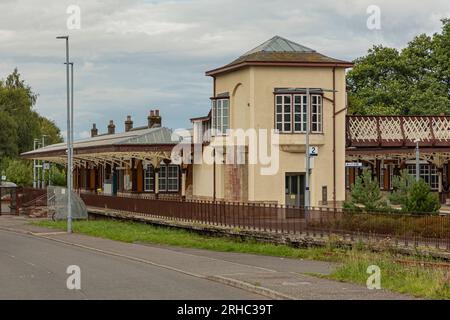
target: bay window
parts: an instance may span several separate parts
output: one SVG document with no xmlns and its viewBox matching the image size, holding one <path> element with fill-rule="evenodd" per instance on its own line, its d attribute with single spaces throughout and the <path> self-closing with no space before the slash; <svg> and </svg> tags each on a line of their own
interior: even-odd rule
<svg viewBox="0 0 450 320">
<path fill-rule="evenodd" d="M 275 97 L 275 128 L 281 133 L 305 133 L 307 128 L 307 94 L 277 94 Z M 321 133 L 323 130 L 323 115 L 322 96 L 313 94 L 314 95 L 310 95 L 310 132 L 317 133 Z"/>
</svg>

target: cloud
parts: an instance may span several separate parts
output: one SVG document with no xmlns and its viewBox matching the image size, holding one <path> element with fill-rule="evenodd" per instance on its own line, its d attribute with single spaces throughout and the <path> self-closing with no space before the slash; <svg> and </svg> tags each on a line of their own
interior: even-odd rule
<svg viewBox="0 0 450 320">
<path fill-rule="evenodd" d="M 94 121 L 100 132 L 104 131 L 109 120 L 114 120 L 118 131 L 123 130 L 123 122 L 127 114 L 131 114 L 136 125 L 145 124 L 149 109 L 160 108 L 165 125 L 176 128 L 189 126 L 189 118 L 206 114 L 209 109 L 209 99 L 212 89 L 212 80 L 204 75 L 205 71 L 223 65 L 275 35 L 280 35 L 333 57 L 350 60 L 362 55 L 375 43 L 401 48 L 416 35 L 422 33 L 430 34 L 440 30 L 440 19 L 450 15 L 450 2 L 446 0 L 423 1 L 355 0 L 334 1 L 330 0 L 301 1 L 295 0 L 185 0 L 153 1 L 131 0 L 63 0 L 59 1 L 3 0 L 0 4 L 0 79 L 17 67 L 27 81 L 39 95 L 36 107 L 39 112 L 55 120 L 61 129 L 65 131 L 66 115 L 64 43 L 55 39 L 57 35 L 70 34 L 71 59 L 75 64 L 75 130 L 80 137 L 88 133 Z M 377 4 L 381 10 L 381 30 L 373 31 L 366 29 L 367 6 Z M 81 10 L 81 30 L 66 30 L 67 6 L 78 4 Z"/>
</svg>

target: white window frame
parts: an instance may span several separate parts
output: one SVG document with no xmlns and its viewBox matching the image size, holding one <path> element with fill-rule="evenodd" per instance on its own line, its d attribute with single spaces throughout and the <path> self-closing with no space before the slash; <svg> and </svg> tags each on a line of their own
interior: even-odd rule
<svg viewBox="0 0 450 320">
<path fill-rule="evenodd" d="M 430 187 L 433 190 L 438 190 L 439 186 L 438 177 L 438 173 L 437 169 L 435 165 L 425 164 L 420 164 L 420 170 L 419 177 L 425 181 Z M 410 164 L 407 166 L 408 174 L 409 174 L 413 176 L 415 178 L 416 169 L 415 164 Z"/>
<path fill-rule="evenodd" d="M 154 177 L 155 172 L 153 166 L 150 164 L 146 166 L 146 167 L 144 170 L 144 191 L 147 192 L 154 192 L 155 190 L 155 185 L 154 180 L 155 182 L 155 175 Z"/>
<path fill-rule="evenodd" d="M 281 133 L 306 133 L 307 96 L 306 94 L 296 94 L 293 93 L 289 94 L 276 94 L 275 97 L 274 124 L 277 131 Z M 311 109 L 310 112 L 310 133 L 323 133 L 323 100 L 322 95 L 310 94 L 311 103 L 310 104 Z M 301 130 L 296 130 L 295 125 L 300 123 Z M 300 122 L 296 121 L 295 116 L 300 114 Z M 300 112 L 295 112 L 296 106 L 300 106 Z M 296 103 L 296 97 L 300 97 L 300 103 Z M 285 112 L 285 107 L 289 106 L 289 112 Z M 285 101 L 288 97 L 290 98 L 289 103 Z M 284 128 L 288 125 L 289 130 Z M 316 119 L 314 122 L 311 120 Z"/>
<path fill-rule="evenodd" d="M 293 116 L 293 131 L 297 133 L 305 133 L 307 124 L 306 122 L 307 110 L 307 95 L 305 94 L 294 94 L 293 97 L 293 108 L 292 112 Z M 300 106 L 300 112 L 296 112 L 296 106 Z M 300 115 L 300 121 L 296 121 L 296 115 Z M 300 124 L 300 130 L 296 130 L 296 124 Z M 296 98 L 299 97 L 300 99 L 300 103 L 296 103 Z"/>
<path fill-rule="evenodd" d="M 311 118 L 311 132 L 318 133 L 324 132 L 323 131 L 323 100 L 321 95 L 311 95 L 311 108 L 310 112 Z M 315 124 L 317 126 L 316 130 L 313 129 Z M 316 120 L 314 122 L 314 116 L 316 116 Z"/>
<path fill-rule="evenodd" d="M 158 182 L 160 192 L 178 192 L 180 187 L 180 183 L 179 178 L 180 178 L 179 171 L 179 166 L 171 164 L 161 164 L 159 169 L 159 173 Z"/>
<path fill-rule="evenodd" d="M 170 192 L 178 192 L 179 190 L 179 169 L 177 165 L 168 165 L 167 168 L 167 191 Z M 174 186 L 176 187 L 171 187 Z"/>
<path fill-rule="evenodd" d="M 167 190 L 167 166 L 165 165 L 160 165 L 159 169 L 158 182 L 159 192 L 166 192 Z"/>
<path fill-rule="evenodd" d="M 212 99 L 212 122 L 213 134 L 217 136 L 226 135 L 227 131 L 230 127 L 230 103 L 229 98 L 224 98 L 220 99 Z M 224 111 L 226 111 L 226 116 L 224 116 Z"/>
</svg>

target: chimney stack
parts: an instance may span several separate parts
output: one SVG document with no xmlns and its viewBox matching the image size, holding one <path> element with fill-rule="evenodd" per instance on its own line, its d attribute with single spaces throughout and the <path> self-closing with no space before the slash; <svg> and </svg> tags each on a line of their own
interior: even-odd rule
<svg viewBox="0 0 450 320">
<path fill-rule="evenodd" d="M 108 130 L 108 134 L 114 134 L 115 132 L 115 126 L 112 119 L 111 121 L 110 119 L 109 124 L 107 128 Z"/>
<path fill-rule="evenodd" d="M 93 123 L 93 126 L 91 130 L 91 137 L 94 137 L 98 135 L 98 128 L 97 130 L 96 125 L 97 124 Z"/>
<path fill-rule="evenodd" d="M 132 116 L 128 115 L 126 120 L 125 123 L 125 132 L 126 132 L 130 131 L 133 127 L 133 120 L 132 122 L 131 117 Z"/>
<path fill-rule="evenodd" d="M 155 110 L 150 110 L 150 113 L 148 117 L 148 127 L 151 128 L 161 127 L 161 117 L 159 114 L 159 110 L 157 109 Z"/>
</svg>

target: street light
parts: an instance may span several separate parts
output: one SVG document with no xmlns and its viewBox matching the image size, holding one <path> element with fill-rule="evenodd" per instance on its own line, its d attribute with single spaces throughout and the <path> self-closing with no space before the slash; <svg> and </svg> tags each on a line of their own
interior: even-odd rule
<svg viewBox="0 0 450 320">
<path fill-rule="evenodd" d="M 71 122 L 72 124 L 71 116 L 70 91 L 69 66 L 69 36 L 58 36 L 57 39 L 65 40 L 66 44 L 66 72 L 67 94 L 67 139 L 68 155 L 67 178 L 68 200 L 67 230 L 68 233 L 72 233 L 72 211 L 71 204 L 72 182 L 72 164 L 73 160 L 72 149 L 72 135 L 73 137 Z"/>
<path fill-rule="evenodd" d="M 417 138 L 414 142 L 416 143 L 416 181 L 419 181 L 420 177 L 420 155 L 419 144 L 420 140 L 418 139 Z"/>
<path fill-rule="evenodd" d="M 45 188 L 45 169 L 44 164 L 45 166 L 45 161 L 42 161 L 41 166 L 42 164 L 42 178 L 41 187 L 44 188 Z M 42 144 L 41 147 L 44 148 L 45 146 L 45 137 L 48 137 L 48 135 L 42 135 L 41 140 L 42 140 Z"/>
</svg>

